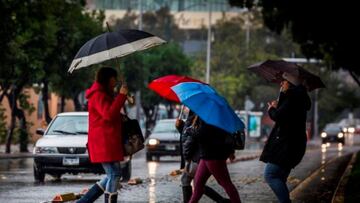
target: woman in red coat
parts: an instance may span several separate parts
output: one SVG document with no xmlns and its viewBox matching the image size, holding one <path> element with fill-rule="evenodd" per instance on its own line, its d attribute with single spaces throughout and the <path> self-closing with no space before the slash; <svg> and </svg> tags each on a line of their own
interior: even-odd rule
<svg viewBox="0 0 360 203">
<path fill-rule="evenodd" d="M 128 91 L 127 87 L 123 85 L 115 97 L 114 90 L 116 83 L 117 73 L 114 69 L 107 67 L 102 67 L 97 73 L 96 80 L 90 88 L 86 92 L 86 97 L 88 100 L 89 122 L 88 143 L 88 151 L 90 159 L 92 163 L 101 163 L 105 171 L 107 176 L 95 184 L 77 203 L 85 203 L 93 202 L 105 192 L 105 202 L 108 203 L 117 202 L 117 189 L 119 185 L 119 181 L 121 176 L 120 171 L 120 162 L 124 159 L 121 130 L 121 117 L 120 110 L 124 105 Z"/>
</svg>

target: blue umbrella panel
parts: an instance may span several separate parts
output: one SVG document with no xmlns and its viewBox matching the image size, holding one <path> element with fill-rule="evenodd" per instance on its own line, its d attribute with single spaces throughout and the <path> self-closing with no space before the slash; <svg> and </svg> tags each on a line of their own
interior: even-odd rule
<svg viewBox="0 0 360 203">
<path fill-rule="evenodd" d="M 237 131 L 244 129 L 244 124 L 240 119 L 235 113 L 226 100 L 226 99 L 221 96 L 212 88 L 208 85 L 200 83 L 194 82 L 184 82 L 172 87 L 172 89 L 177 95 L 181 102 L 182 103 L 194 112 L 205 122 L 210 125 L 212 125 L 222 129 L 230 133 L 234 133 Z"/>
</svg>

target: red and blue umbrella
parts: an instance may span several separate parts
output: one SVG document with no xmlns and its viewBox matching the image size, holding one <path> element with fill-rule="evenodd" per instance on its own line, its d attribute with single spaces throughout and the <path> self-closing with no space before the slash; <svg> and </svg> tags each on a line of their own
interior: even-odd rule
<svg viewBox="0 0 360 203">
<path fill-rule="evenodd" d="M 180 101 L 176 94 L 175 94 L 171 88 L 172 87 L 180 83 L 187 82 L 195 82 L 204 83 L 201 81 L 187 76 L 175 75 L 167 75 L 162 77 L 161 77 L 154 80 L 148 85 L 148 88 L 152 90 L 164 98 L 168 100 L 180 103 Z"/>
<path fill-rule="evenodd" d="M 222 129 L 230 133 L 234 133 L 237 131 L 244 129 L 244 124 L 235 113 L 226 100 L 226 99 L 219 95 L 213 88 L 208 85 L 200 83 L 194 82 L 184 82 L 170 88 L 174 91 L 182 103 L 198 115 L 203 121 L 210 125 L 212 125 Z"/>
</svg>

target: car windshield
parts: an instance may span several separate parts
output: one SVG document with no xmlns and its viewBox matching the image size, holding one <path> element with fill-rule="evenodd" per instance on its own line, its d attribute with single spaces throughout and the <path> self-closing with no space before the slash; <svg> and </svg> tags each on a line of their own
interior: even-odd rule
<svg viewBox="0 0 360 203">
<path fill-rule="evenodd" d="M 177 132 L 177 131 L 175 127 L 175 120 L 173 121 L 159 121 L 156 125 L 154 129 L 153 133 L 170 133 Z"/>
<path fill-rule="evenodd" d="M 325 132 L 330 133 L 336 133 L 341 131 L 341 130 L 340 126 L 336 125 L 327 125 L 324 130 Z"/>
<path fill-rule="evenodd" d="M 88 117 L 86 116 L 59 116 L 55 118 L 55 119 L 52 123 L 47 132 L 46 135 L 87 135 L 88 133 Z"/>
</svg>

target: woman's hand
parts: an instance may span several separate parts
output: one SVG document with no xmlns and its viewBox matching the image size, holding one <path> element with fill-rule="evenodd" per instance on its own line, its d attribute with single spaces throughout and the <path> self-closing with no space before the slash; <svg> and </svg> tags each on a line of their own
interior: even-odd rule
<svg viewBox="0 0 360 203">
<path fill-rule="evenodd" d="M 119 93 L 122 94 L 127 95 L 128 93 L 128 89 L 127 85 L 125 85 L 123 84 L 120 89 Z"/>
<path fill-rule="evenodd" d="M 271 108 L 277 108 L 278 104 L 278 101 L 274 100 L 275 101 L 268 102 L 268 110 Z"/>
<path fill-rule="evenodd" d="M 234 161 L 236 157 L 234 153 L 230 154 L 229 158 L 230 162 L 234 162 Z"/>
<path fill-rule="evenodd" d="M 177 128 L 181 127 L 184 123 L 184 121 L 178 118 L 176 120 L 175 127 Z"/>
</svg>

